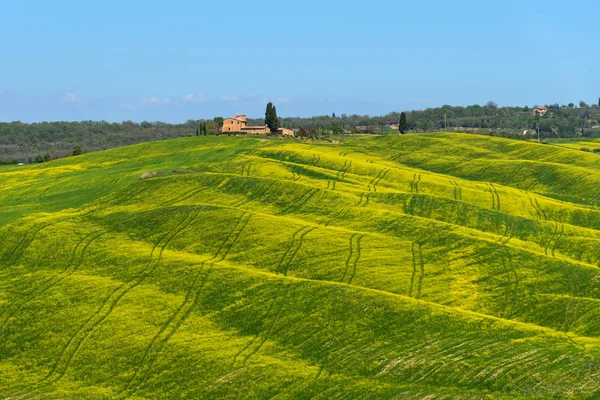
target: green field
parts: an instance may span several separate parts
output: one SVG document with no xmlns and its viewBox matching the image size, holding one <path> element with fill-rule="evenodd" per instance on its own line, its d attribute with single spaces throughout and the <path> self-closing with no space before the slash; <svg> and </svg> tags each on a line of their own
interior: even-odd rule
<svg viewBox="0 0 600 400">
<path fill-rule="evenodd" d="M 227 137 L 191 137 L 131 146 L 30 166 L 0 167 L 0 399 L 180 399 L 184 398 L 277 399 L 600 399 L 600 155 L 577 150 L 600 147 L 600 142 L 569 145 L 548 145 L 463 134 L 426 134 L 361 138 L 335 144 Z"/>
</svg>

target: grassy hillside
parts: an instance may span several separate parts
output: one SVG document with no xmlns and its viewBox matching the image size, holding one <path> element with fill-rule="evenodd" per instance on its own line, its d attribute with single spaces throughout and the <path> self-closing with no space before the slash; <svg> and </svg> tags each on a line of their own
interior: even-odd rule
<svg viewBox="0 0 600 400">
<path fill-rule="evenodd" d="M 0 399 L 119 399 L 242 398 L 499 399 L 600 398 L 600 156 L 563 147 L 468 135 L 435 134 L 365 138 L 334 145 L 217 137 L 184 138 L 131 146 L 32 166 L 0 168 Z"/>
</svg>

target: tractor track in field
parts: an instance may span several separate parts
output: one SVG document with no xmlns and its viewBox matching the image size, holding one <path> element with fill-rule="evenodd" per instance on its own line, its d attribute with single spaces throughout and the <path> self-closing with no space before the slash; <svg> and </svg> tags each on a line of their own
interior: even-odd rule
<svg viewBox="0 0 600 400">
<path fill-rule="evenodd" d="M 321 221 L 318 223 L 327 227 L 328 226 L 332 223 L 337 220 L 339 220 L 347 216 L 350 211 L 351 210 L 347 207 L 341 209 L 335 213 L 325 218 Z"/>
<path fill-rule="evenodd" d="M 359 200 L 355 206 L 356 207 L 366 207 L 368 204 L 370 200 L 371 192 L 361 192 L 361 194 Z M 363 203 L 364 200 L 364 205 Z"/>
<path fill-rule="evenodd" d="M 292 239 L 288 247 L 282 256 L 275 270 L 278 275 L 281 272 L 286 277 L 289 267 L 293 261 L 303 244 L 304 237 L 316 229 L 316 227 L 303 226 L 293 234 Z"/>
<path fill-rule="evenodd" d="M 392 156 L 387 160 L 395 162 L 400 158 L 404 156 L 404 155 L 400 153 L 401 154 L 397 154 Z"/>
<path fill-rule="evenodd" d="M 345 282 L 346 277 L 348 274 L 350 269 L 352 269 L 347 284 L 351 284 L 356 274 L 358 262 L 360 261 L 361 253 L 361 241 L 364 236 L 356 233 L 349 237 L 349 254 L 346 260 L 345 265 L 345 270 L 340 282 Z"/>
<path fill-rule="evenodd" d="M 298 210 L 308 202 L 319 190 L 318 188 L 310 188 L 287 207 L 278 214 L 283 215 L 289 214 Z"/>
<path fill-rule="evenodd" d="M 134 193 L 128 192 L 126 197 L 124 196 L 114 198 L 108 201 L 106 207 L 115 206 L 125 203 L 132 200 L 143 193 L 153 188 L 157 185 L 157 181 L 146 180 L 144 186 L 137 190 L 132 192 Z M 119 192 L 116 193 L 119 194 Z"/>
<path fill-rule="evenodd" d="M 321 157 L 319 156 L 321 155 L 313 154 L 313 158 L 310 161 L 308 165 L 312 166 L 316 166 L 320 161 Z"/>
<path fill-rule="evenodd" d="M 28 304 L 53 287 L 76 272 L 82 264 L 87 250 L 91 244 L 106 233 L 98 233 L 89 235 L 80 241 L 76 246 L 71 255 L 70 260 L 65 268 L 60 272 L 37 286 L 28 293 L 23 301 L 19 304 L 10 312 L 8 308 L 0 317 L 1 322 L 0 325 L 0 332 L 4 331 L 11 317 L 15 315 L 15 313 L 19 311 Z M 76 252 L 79 248 L 87 239 L 89 239 L 83 247 L 78 257 Z"/>
<path fill-rule="evenodd" d="M 230 234 L 230 235 L 226 240 L 230 242 L 228 245 L 226 241 L 223 248 L 218 250 L 221 251 L 222 249 L 226 250 L 220 255 L 220 259 L 217 261 L 223 261 L 228 256 L 232 249 L 238 241 L 242 233 L 248 225 L 252 218 L 252 214 L 243 214 L 236 226 L 237 232 L 234 228 Z"/>
<path fill-rule="evenodd" d="M 493 191 L 493 195 L 495 195 L 496 199 L 496 209 L 497 211 L 501 211 L 501 199 L 497 190 L 493 183 L 490 183 L 490 186 Z"/>
<path fill-rule="evenodd" d="M 480 177 L 484 176 L 485 172 L 491 167 L 491 165 L 487 165 L 483 167 L 473 176 L 474 177 L 470 180 L 480 180 Z"/>
<path fill-rule="evenodd" d="M 204 262 L 193 280 L 183 302 L 152 339 L 147 347 L 141 360 L 138 364 L 132 377 L 121 391 L 121 398 L 125 398 L 129 397 L 140 388 L 144 386 L 150 376 L 154 366 L 170 340 L 178 331 L 197 305 L 201 294 L 208 281 L 208 278 L 213 269 L 214 262 L 207 269 Z M 135 388 L 131 388 L 135 383 Z"/>
<path fill-rule="evenodd" d="M 453 186 L 454 190 L 454 199 L 458 201 L 462 201 L 463 199 L 462 193 L 462 189 L 458 184 L 456 181 L 450 180 L 450 184 Z"/>
<path fill-rule="evenodd" d="M 336 177 L 336 181 L 343 180 L 347 172 L 351 167 L 352 165 L 352 161 L 345 160 L 344 164 L 341 169 L 337 172 Z"/>
<path fill-rule="evenodd" d="M 545 255 L 548 255 L 548 253 L 554 239 L 558 232 L 558 224 L 555 224 L 554 227 L 553 231 L 550 237 L 546 243 L 544 245 L 544 251 Z"/>
<path fill-rule="evenodd" d="M 504 313 L 510 304 L 512 304 L 516 302 L 518 295 L 517 291 L 519 283 L 519 277 L 516 268 L 514 267 L 510 253 L 503 251 L 500 257 L 500 264 L 504 273 L 506 274 L 506 284 L 507 288 L 505 294 L 505 302 L 502 308 L 502 313 Z M 514 281 L 511 275 L 511 271 L 514 276 Z M 512 293 L 512 300 L 511 297 L 511 291 Z"/>
<path fill-rule="evenodd" d="M 419 183 L 421 179 L 421 175 L 415 173 L 413 177 L 413 181 L 411 181 L 410 186 L 410 192 L 413 193 L 419 194 Z"/>
<path fill-rule="evenodd" d="M 506 220 L 505 222 L 505 229 L 502 235 L 499 239 L 495 241 L 496 244 L 507 245 L 514 236 L 513 228 Z"/>
<path fill-rule="evenodd" d="M 188 199 L 202 192 L 206 191 L 210 189 L 210 187 L 203 187 L 196 189 L 192 190 L 181 196 L 173 200 L 165 202 L 166 203 L 161 204 L 161 207 L 165 208 L 171 206 Z"/>
<path fill-rule="evenodd" d="M 349 269 L 351 260 L 353 256 L 354 248 L 354 240 L 358 235 L 358 233 L 355 233 L 349 237 L 349 247 L 350 249 L 348 258 L 346 259 L 344 272 L 340 280 L 340 282 L 344 282 Z"/>
<path fill-rule="evenodd" d="M 268 185 L 263 185 L 258 191 L 243 199 L 239 201 L 232 204 L 232 207 L 240 207 L 252 201 L 258 200 L 259 199 L 263 196 L 277 183 L 279 183 L 277 181 L 273 181 Z"/>
<path fill-rule="evenodd" d="M 492 210 L 499 211 L 501 210 L 500 196 L 499 195 L 496 188 L 495 187 L 492 183 L 486 182 L 486 184 L 488 188 L 488 192 L 490 193 L 491 197 L 492 207 L 491 205 Z"/>
<path fill-rule="evenodd" d="M 141 365 L 148 361 L 148 364 L 135 389 L 142 387 L 149 377 L 155 362 L 158 358 L 166 345 L 197 305 L 200 295 L 206 284 L 209 276 L 216 262 L 223 261 L 237 241 L 252 217 L 252 214 L 242 214 L 211 259 L 203 262 L 199 271 L 195 276 L 183 302 L 152 339 L 134 373 L 132 377 L 120 393 L 128 392 L 126 398 L 134 392 L 131 388 L 138 376 L 140 376 Z M 200 277 L 205 270 L 204 278 L 200 280 Z M 156 346 L 155 354 L 150 354 Z M 207 270 L 206 263 L 210 264 Z"/>
<path fill-rule="evenodd" d="M 21 240 L 13 250 L 8 256 L 3 256 L 2 259 L 7 261 L 7 265 L 9 261 L 14 263 L 21 259 L 27 250 L 35 240 L 38 234 L 42 231 L 50 227 L 58 224 L 69 219 L 67 218 L 59 220 L 44 224 L 36 229 L 27 230 L 23 236 Z"/>
<path fill-rule="evenodd" d="M 390 169 L 387 168 L 382 170 L 377 174 L 377 176 L 372 179 L 369 184 L 368 189 L 369 187 L 369 192 L 371 192 L 371 188 L 373 192 L 377 192 L 377 186 L 385 177 L 390 170 Z"/>
<path fill-rule="evenodd" d="M 425 275 L 425 265 L 423 259 L 422 249 L 422 245 L 420 243 L 418 246 L 419 263 L 420 271 L 419 279 L 418 280 L 417 293 L 416 297 L 417 299 L 421 297 L 422 290 L 422 286 Z"/>
<path fill-rule="evenodd" d="M 385 226 L 383 230 L 380 231 L 380 233 L 385 234 L 389 233 L 395 230 L 396 227 L 400 224 L 401 224 L 402 220 L 401 218 L 396 218 L 390 223 Z"/>
<path fill-rule="evenodd" d="M 528 196 L 531 205 L 535 211 L 539 219 L 542 220 L 544 219 L 542 214 L 540 210 L 536 205 L 533 198 L 530 196 Z"/>
<path fill-rule="evenodd" d="M 251 348 L 253 343 L 261 336 L 262 336 L 260 341 L 243 359 L 240 366 L 241 375 L 235 398 L 239 398 L 241 392 L 245 384 L 245 368 L 250 358 L 257 354 L 275 330 L 275 328 L 287 303 L 291 284 L 285 285 L 284 293 L 282 297 L 277 310 L 272 320 L 266 330 L 262 329 L 255 337 L 246 349 Z M 239 355 L 235 356 L 239 358 Z"/>
<path fill-rule="evenodd" d="M 296 334 L 292 328 L 297 326 L 313 317 L 316 313 L 317 314 L 322 311 L 319 305 L 322 300 L 328 295 L 323 294 L 318 296 L 312 296 L 306 308 L 308 310 L 312 310 L 307 314 L 303 314 L 303 316 L 298 318 L 295 322 L 286 324 L 286 329 L 289 333 L 280 336 L 280 341 L 286 341 L 292 336 Z M 299 344 L 295 344 L 290 347 L 291 350 L 295 349 L 314 337 L 318 333 L 323 331 L 319 327 L 316 331 L 308 335 L 308 338 Z"/>
<path fill-rule="evenodd" d="M 245 351 L 251 347 L 256 340 L 258 340 L 264 329 L 265 322 L 254 336 L 234 357 L 231 364 L 230 369 L 230 374 L 234 371 L 236 363 L 238 359 Z M 273 301 L 271 301 L 269 308 L 266 313 L 264 317 L 259 320 L 263 321 L 268 321 L 270 316 L 274 309 L 277 304 L 277 298 L 282 287 L 285 285 L 283 279 L 278 287 Z"/>
<path fill-rule="evenodd" d="M 418 244 L 414 241 L 411 246 L 412 258 L 412 262 L 413 268 L 412 272 L 409 286 L 408 295 L 410 297 L 412 297 L 414 285 L 415 278 L 417 273 L 417 253 L 415 250 L 415 246 Z"/>
<path fill-rule="evenodd" d="M 316 227 L 312 227 L 305 231 L 299 236 L 297 245 L 293 250 L 287 262 L 283 268 L 283 275 L 287 277 L 288 270 L 290 266 L 294 260 L 296 256 L 302 247 L 305 236 L 307 235 L 316 229 L 318 229 Z"/>
<path fill-rule="evenodd" d="M 71 338 L 63 349 L 59 358 L 44 380 L 51 382 L 56 382 L 62 379 L 70 367 L 70 365 L 80 349 L 95 331 L 112 313 L 112 312 L 123 298 L 146 279 L 160 266 L 163 252 L 173 239 L 187 228 L 199 216 L 200 210 L 193 214 L 188 215 L 171 231 L 162 236 L 159 241 L 154 246 L 151 252 L 149 265 L 141 271 L 130 281 L 122 284 L 109 295 L 98 309 L 77 331 Z M 154 253 L 162 241 L 163 243 L 156 261 L 152 262 Z"/>
<path fill-rule="evenodd" d="M 326 189 L 335 190 L 336 185 L 338 181 L 343 181 L 345 175 L 351 167 L 352 165 L 352 161 L 345 160 L 343 167 L 337 172 L 335 178 L 328 180 L 328 183 Z"/>
<path fill-rule="evenodd" d="M 555 256 L 555 252 L 560 240 L 564 235 L 565 230 L 564 228 L 564 224 L 561 224 L 561 228 L 560 232 L 557 236 L 551 249 L 551 253 L 554 258 Z"/>
<path fill-rule="evenodd" d="M 362 201 L 363 201 L 364 193 L 361 192 L 360 197 L 358 201 L 355 206 L 357 206 L 357 207 L 361 205 Z"/>
<path fill-rule="evenodd" d="M 510 173 L 506 175 L 506 179 L 503 180 L 501 184 L 504 186 L 508 186 L 511 183 L 516 183 L 515 178 L 520 171 L 524 168 L 525 164 L 523 163 L 519 163 Z"/>
<path fill-rule="evenodd" d="M 539 183 L 539 180 L 535 179 L 528 185 L 528 186 L 525 190 L 525 192 L 532 192 Z"/>
<path fill-rule="evenodd" d="M 247 214 L 243 213 L 236 221 L 232 229 L 227 236 L 215 253 L 214 257 L 212 258 L 217 258 L 221 253 L 221 251 L 225 249 L 231 238 L 233 237 L 234 233 L 240 224 L 243 224 L 244 219 Z M 223 257 L 222 256 L 221 260 L 225 258 Z"/>
<path fill-rule="evenodd" d="M 555 252 L 559 242 L 564 234 L 564 224 L 560 224 L 557 222 L 556 221 L 553 232 L 549 240 L 544 246 L 544 251 L 545 255 L 551 255 L 555 258 Z M 561 226 L 559 230 L 559 225 Z"/>
<path fill-rule="evenodd" d="M 540 213 L 543 217 L 544 220 L 548 220 L 548 217 L 544 209 L 540 206 L 537 197 L 536 199 L 535 197 L 534 202 L 537 208 L 540 212 Z"/>
<path fill-rule="evenodd" d="M 296 181 L 300 179 L 301 177 L 302 176 L 293 170 L 293 169 L 291 170 L 292 174 L 292 178 L 291 176 L 290 180 L 295 182 Z"/>
<path fill-rule="evenodd" d="M 41 201 L 50 190 L 51 188 L 52 190 L 53 186 L 50 186 L 46 188 L 40 196 L 38 196 L 38 201 Z"/>
<path fill-rule="evenodd" d="M 418 203 L 421 198 L 420 196 L 415 194 L 411 194 L 408 199 L 403 199 L 403 213 L 406 214 L 415 216 L 415 208 L 418 204 Z"/>
<path fill-rule="evenodd" d="M 422 246 L 424 245 L 432 239 L 431 235 L 426 232 L 421 234 L 418 238 L 411 243 L 411 249 L 413 270 L 412 270 L 408 293 L 408 297 L 413 297 L 414 288 L 415 284 L 415 279 L 418 272 L 419 276 L 417 284 L 417 298 L 419 298 L 421 294 L 422 288 L 422 283 L 424 278 L 425 272 L 425 265 L 423 259 L 422 250 Z M 444 230 L 437 233 L 441 234 L 446 231 Z"/>
<path fill-rule="evenodd" d="M 365 198 L 365 202 L 362 207 L 367 207 L 370 201 L 371 193 L 367 193 L 366 197 Z"/>
<path fill-rule="evenodd" d="M 251 161 L 247 161 L 249 162 L 242 164 L 242 169 L 241 176 L 244 176 L 249 177 L 250 175 L 250 171 L 253 164 Z"/>
</svg>

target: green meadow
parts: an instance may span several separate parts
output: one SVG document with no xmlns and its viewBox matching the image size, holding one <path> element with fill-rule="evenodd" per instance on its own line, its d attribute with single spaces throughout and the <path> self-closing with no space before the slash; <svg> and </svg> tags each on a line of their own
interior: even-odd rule
<svg viewBox="0 0 600 400">
<path fill-rule="evenodd" d="M 0 399 L 500 399 L 600 399 L 600 155 L 581 151 L 580 147 L 600 148 L 600 142 L 541 144 L 472 135 L 438 134 L 369 137 L 332 143 L 228 137 L 190 137 L 135 145 L 29 166 L 0 167 Z"/>
</svg>

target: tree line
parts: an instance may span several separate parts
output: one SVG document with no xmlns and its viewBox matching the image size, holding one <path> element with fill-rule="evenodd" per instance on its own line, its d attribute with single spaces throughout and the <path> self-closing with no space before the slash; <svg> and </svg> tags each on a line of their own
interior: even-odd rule
<svg viewBox="0 0 600 400">
<path fill-rule="evenodd" d="M 534 115 L 532 107 L 501 107 L 492 101 L 482 105 L 473 105 L 465 107 L 445 105 L 441 107 L 399 113 L 394 112 L 381 116 L 334 114 L 307 118 L 295 117 L 279 117 L 273 104 L 267 106 L 264 119 L 248 119 L 250 125 L 268 125 L 273 133 L 280 127 L 295 130 L 298 136 L 324 137 L 330 135 L 368 133 L 386 134 L 430 132 L 435 131 L 460 131 L 518 138 L 538 136 L 545 138 L 600 137 L 600 98 L 598 104 L 590 105 L 582 101 L 565 105 L 554 104 L 546 105 L 547 112 L 543 115 Z M 210 119 L 190 120 L 180 124 L 144 121 L 140 123 L 129 121 L 114 123 L 100 121 L 23 123 L 19 122 L 0 123 L 0 163 L 38 162 L 131 144 L 185 136 L 217 135 L 223 123 L 222 116 Z"/>
<path fill-rule="evenodd" d="M 544 107 L 548 110 L 545 115 L 534 115 L 533 108 L 538 106 L 502 107 L 493 102 L 482 105 L 473 105 L 465 107 L 445 105 L 441 107 L 418 110 L 401 113 L 394 112 L 381 116 L 335 114 L 303 118 L 279 118 L 280 126 L 291 129 L 303 129 L 309 132 L 334 133 L 390 133 L 407 132 L 460 131 L 493 134 L 509 137 L 514 136 L 523 136 L 524 131 L 539 133 L 543 138 L 594 137 L 600 136 L 600 98 L 597 104 L 589 105 L 583 101 L 566 105 L 551 104 Z M 249 120 L 250 124 L 261 120 Z"/>
</svg>

